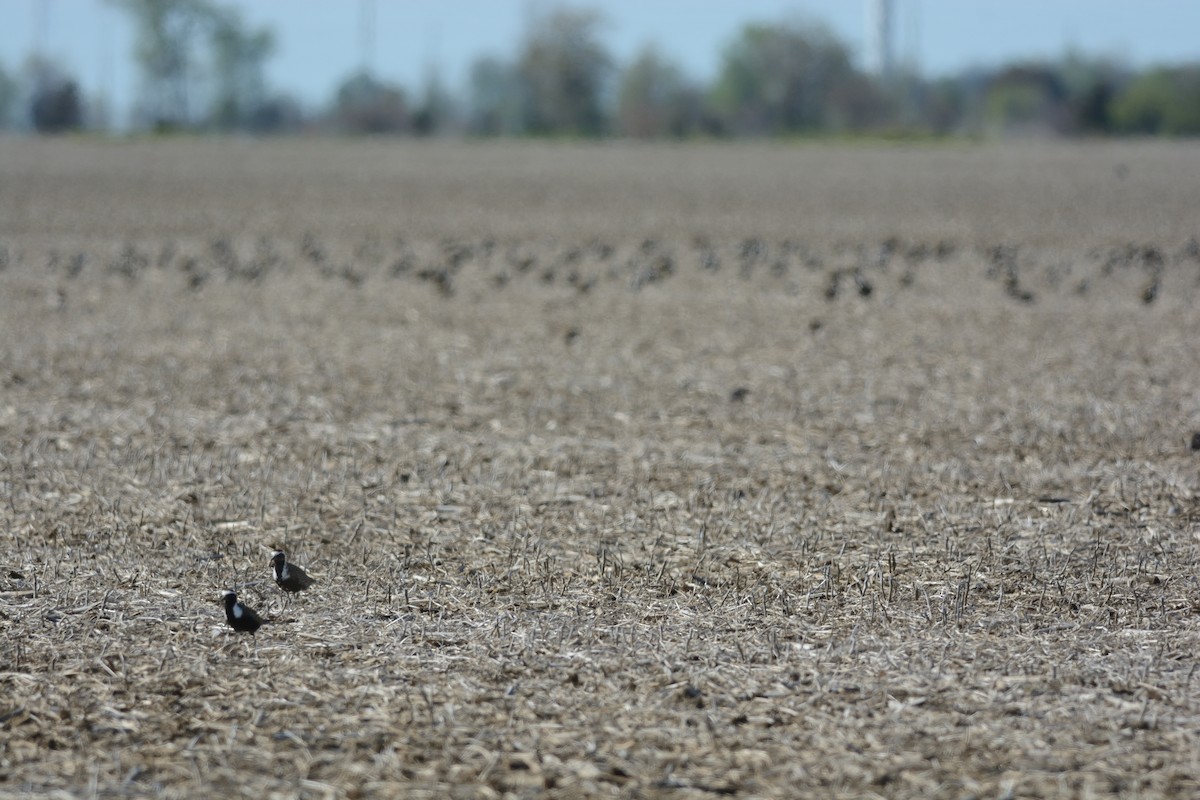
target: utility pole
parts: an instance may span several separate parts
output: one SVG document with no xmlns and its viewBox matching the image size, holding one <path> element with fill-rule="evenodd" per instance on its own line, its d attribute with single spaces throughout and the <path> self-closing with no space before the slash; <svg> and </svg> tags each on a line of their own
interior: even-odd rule
<svg viewBox="0 0 1200 800">
<path fill-rule="evenodd" d="M 114 83 L 114 62 L 112 40 L 112 22 L 109 12 L 102 0 L 95 0 L 95 11 L 99 20 L 96 30 L 98 39 L 99 67 L 97 73 L 98 84 L 96 88 L 94 125 L 105 133 L 110 132 L 112 128 L 113 103 L 115 98 Z"/>
<path fill-rule="evenodd" d="M 50 20 L 50 0 L 33 0 L 34 6 L 34 39 L 32 47 L 32 54 L 36 59 L 40 60 L 46 57 Z"/>
<path fill-rule="evenodd" d="M 894 71 L 893 32 L 893 0 L 867 0 L 867 66 L 869 71 L 882 81 L 889 81 Z"/>
<path fill-rule="evenodd" d="M 374 71 L 375 15 L 375 0 L 360 0 L 360 48 L 361 70 L 364 75 L 372 75 Z"/>
</svg>

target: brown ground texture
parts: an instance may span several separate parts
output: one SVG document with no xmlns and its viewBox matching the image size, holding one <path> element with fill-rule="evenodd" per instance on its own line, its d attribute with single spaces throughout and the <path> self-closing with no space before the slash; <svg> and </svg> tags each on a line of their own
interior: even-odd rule
<svg viewBox="0 0 1200 800">
<path fill-rule="evenodd" d="M 682 145 L 186 140 L 6 140 L 0 151 L 0 795 L 70 797 L 881 797 L 1174 796 L 1200 793 L 1200 584 L 1200 457 L 1189 444 L 1200 423 L 1199 148 L 1184 144 Z M 319 579 L 310 591 L 286 600 L 270 580 L 267 558 L 278 546 Z M 254 638 L 226 627 L 218 594 L 230 587 L 271 620 Z"/>
</svg>

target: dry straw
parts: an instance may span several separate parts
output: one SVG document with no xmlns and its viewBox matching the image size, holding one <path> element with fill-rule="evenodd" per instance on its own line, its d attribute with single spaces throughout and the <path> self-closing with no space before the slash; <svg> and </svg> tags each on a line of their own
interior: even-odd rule
<svg viewBox="0 0 1200 800">
<path fill-rule="evenodd" d="M 934 149 L 533 147 L 393 144 L 1 141 L 0 166 L 0 795 L 285 797 L 1176 796 L 1196 793 L 1197 460 L 1186 444 L 1196 428 L 1199 249 L 1175 200 L 1194 189 L 1186 147 Z M 285 605 L 267 563 L 280 547 L 320 581 Z M 225 626 L 218 594 L 228 587 L 272 620 L 252 639 Z"/>
</svg>

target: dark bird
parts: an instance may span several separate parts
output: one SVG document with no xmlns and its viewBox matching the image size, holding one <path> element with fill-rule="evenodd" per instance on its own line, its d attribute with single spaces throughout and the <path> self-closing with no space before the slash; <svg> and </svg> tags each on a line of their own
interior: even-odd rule
<svg viewBox="0 0 1200 800">
<path fill-rule="evenodd" d="M 236 631 L 254 634 L 264 621 L 255 611 L 238 600 L 236 593 L 228 590 L 223 590 L 222 595 L 224 603 L 227 623 Z"/>
<path fill-rule="evenodd" d="M 287 562 L 284 552 L 277 551 L 272 554 L 271 563 L 273 570 L 273 576 L 276 583 L 283 591 L 290 593 L 299 592 L 311 586 L 316 581 L 301 568 Z"/>
</svg>

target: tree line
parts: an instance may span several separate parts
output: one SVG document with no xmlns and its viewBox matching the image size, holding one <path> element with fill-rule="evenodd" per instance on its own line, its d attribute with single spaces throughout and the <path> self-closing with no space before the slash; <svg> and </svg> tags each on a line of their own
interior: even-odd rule
<svg viewBox="0 0 1200 800">
<path fill-rule="evenodd" d="M 510 55 L 478 57 L 470 66 L 466 85 L 453 92 L 433 70 L 421 86 L 409 89 L 363 69 L 345 77 L 323 109 L 305 109 L 287 93 L 267 85 L 264 69 L 277 44 L 272 30 L 250 27 L 235 9 L 211 0 L 108 0 L 134 23 L 139 87 L 132 120 L 134 129 L 282 133 L 311 130 L 350 133 L 434 135 L 667 138 L 832 135 L 964 135 L 1027 133 L 1062 135 L 1200 135 L 1200 64 L 1131 69 L 1112 59 L 1069 53 L 1056 60 L 1014 63 L 929 80 L 904 67 L 883 79 L 857 68 L 850 48 L 826 27 L 797 18 L 744 25 L 722 47 L 717 75 L 708 85 L 692 79 L 670 55 L 651 45 L 624 64 L 618 63 L 603 41 L 603 13 L 589 8 L 559 7 L 534 16 Z M 52 62 L 35 58 L 17 75 L 0 68 L 0 121 L 51 131 L 105 125 L 103 108 L 83 97 L 77 81 Z"/>
</svg>

